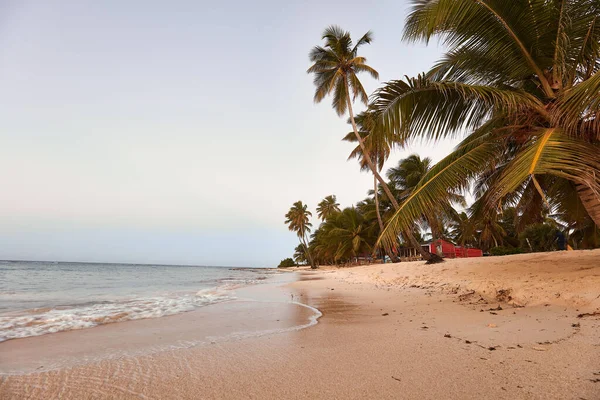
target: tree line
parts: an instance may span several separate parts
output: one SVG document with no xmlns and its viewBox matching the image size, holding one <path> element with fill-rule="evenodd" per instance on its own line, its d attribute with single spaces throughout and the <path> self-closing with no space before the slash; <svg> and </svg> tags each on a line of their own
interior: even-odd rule
<svg viewBox="0 0 600 400">
<path fill-rule="evenodd" d="M 403 39 L 409 42 L 439 39 L 447 51 L 430 70 L 416 76 L 386 82 L 369 97 L 357 76 L 363 72 L 378 80 L 379 74 L 359 53 L 360 48 L 373 42 L 373 34 L 368 32 L 354 42 L 348 32 L 336 26 L 327 27 L 322 36 L 323 44 L 314 47 L 309 54 L 311 65 L 307 72 L 314 75 L 315 103 L 331 95 L 333 109 L 341 116 L 347 113 L 352 130 L 345 138 L 358 144 L 350 156 L 358 159 L 362 168 L 370 170 L 374 177 L 373 196 L 324 220 L 309 239 L 310 225 L 287 225 L 305 241 L 301 245 L 315 266 L 322 259 L 344 260 L 351 254 L 381 248 L 393 259 L 398 244 L 416 248 L 429 263 L 442 260 L 420 248 L 421 225 L 426 223 L 433 237 L 443 237 L 445 231 L 459 225 L 464 233 L 453 239 L 490 249 L 503 247 L 518 249 L 523 247 L 519 237 L 536 225 L 538 230 L 560 231 L 574 248 L 597 247 L 600 222 L 600 48 L 600 0 L 517 0 L 513 1 L 483 0 L 415 0 L 404 27 Z M 406 147 L 414 140 L 436 141 L 459 136 L 462 140 L 450 154 L 425 171 L 408 191 L 396 188 L 390 177 L 385 180 L 380 171 L 393 149 Z M 452 211 L 466 191 L 471 191 L 476 200 L 465 212 Z M 356 115 L 353 106 L 356 99 L 367 108 Z M 376 213 L 372 218 L 366 209 L 370 201 Z M 299 201 L 289 212 L 304 208 Z M 352 243 L 345 243 L 351 232 Z M 534 248 L 529 239 L 527 248 Z"/>
</svg>

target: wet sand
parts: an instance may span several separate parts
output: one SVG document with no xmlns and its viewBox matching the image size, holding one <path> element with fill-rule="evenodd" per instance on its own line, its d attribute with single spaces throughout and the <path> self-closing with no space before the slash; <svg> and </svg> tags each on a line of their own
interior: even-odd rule
<svg viewBox="0 0 600 400">
<path fill-rule="evenodd" d="M 299 281 L 288 286 L 268 289 L 281 301 L 289 297 L 318 308 L 323 314 L 317 325 L 306 329 L 246 337 L 232 337 L 187 348 L 171 349 L 145 355 L 117 357 L 49 371 L 0 377 L 0 399 L 101 399 L 105 398 L 188 399 L 369 398 L 482 399 L 600 399 L 600 316 L 592 292 L 600 293 L 600 286 L 586 284 L 600 278 L 600 251 L 566 255 L 545 253 L 544 263 L 521 256 L 450 262 L 435 267 L 444 280 L 424 278 L 436 270 L 421 264 L 377 265 L 347 269 L 298 272 Z M 137 331 L 149 329 L 135 323 L 153 324 L 169 337 L 193 326 L 191 312 L 179 316 L 114 324 L 77 332 L 68 340 L 64 333 L 45 337 L 79 349 L 76 338 L 85 334 L 106 337 L 109 332 L 124 339 L 124 348 L 136 347 L 131 341 Z M 249 319 L 279 327 L 307 320 L 309 310 L 288 303 L 275 314 L 258 312 Z M 550 273 L 534 273 L 548 268 L 561 268 L 562 295 L 557 297 Z M 0 370 L 8 352 L 13 359 L 16 340 L 0 344 Z M 41 344 L 44 337 L 30 338 L 26 347 L 40 346 L 35 352 L 44 352 L 58 343 Z M 531 284 L 531 300 L 522 308 L 525 293 L 514 287 Z M 516 293 L 515 298 L 497 300 L 498 289 Z M 571 264 L 576 257 L 585 270 Z M 248 321 L 241 310 L 237 319 Z"/>
</svg>

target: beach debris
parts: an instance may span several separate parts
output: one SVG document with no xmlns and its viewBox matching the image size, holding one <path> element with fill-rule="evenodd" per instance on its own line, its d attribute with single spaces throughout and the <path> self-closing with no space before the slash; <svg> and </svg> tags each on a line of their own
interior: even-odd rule
<svg viewBox="0 0 600 400">
<path fill-rule="evenodd" d="M 397 378 L 393 376 L 391 376 L 391 378 L 400 382 L 401 382 L 401 379 Z"/>
<path fill-rule="evenodd" d="M 383 313 L 382 316 L 387 316 L 390 314 L 388 313 Z"/>
<path fill-rule="evenodd" d="M 493 323 L 489 323 L 487 326 L 487 327 L 492 328 L 496 328 L 497 326 L 497 325 Z"/>
<path fill-rule="evenodd" d="M 472 291 L 462 294 L 458 296 L 459 301 L 464 301 L 468 299 L 468 298 L 474 294 L 475 294 L 475 291 L 473 289 Z"/>
<path fill-rule="evenodd" d="M 499 315 L 495 312 L 490 312 L 491 315 Z"/>
<path fill-rule="evenodd" d="M 600 378 L 596 379 L 591 379 L 589 380 L 593 383 L 600 383 Z"/>
<path fill-rule="evenodd" d="M 498 346 L 491 346 L 487 348 L 489 351 L 494 351 L 496 350 Z"/>
<path fill-rule="evenodd" d="M 467 344 L 471 344 L 472 342 L 468 340 L 465 340 L 466 345 Z"/>
<path fill-rule="evenodd" d="M 600 312 L 594 312 L 590 313 L 582 313 L 577 315 L 577 318 L 581 318 L 593 316 L 600 316 Z"/>
<path fill-rule="evenodd" d="M 496 300 L 500 302 L 507 302 L 512 300 L 512 295 L 511 297 L 512 289 L 508 288 L 510 289 L 500 289 L 496 291 Z"/>
<path fill-rule="evenodd" d="M 501 311 L 504 309 L 499 305 L 495 308 L 490 308 L 486 311 Z"/>
<path fill-rule="evenodd" d="M 443 337 L 448 338 L 452 338 L 452 336 L 448 333 L 447 333 L 443 335 L 445 336 Z"/>
<path fill-rule="evenodd" d="M 422 326 L 421 329 L 425 330 L 430 329 L 426 326 Z"/>
<path fill-rule="evenodd" d="M 548 349 L 548 348 L 537 346 L 533 346 L 532 349 L 538 351 L 547 351 Z"/>
</svg>

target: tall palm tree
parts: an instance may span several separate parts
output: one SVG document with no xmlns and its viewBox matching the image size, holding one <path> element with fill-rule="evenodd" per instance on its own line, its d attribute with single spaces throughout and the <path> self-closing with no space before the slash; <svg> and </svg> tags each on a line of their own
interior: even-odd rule
<svg viewBox="0 0 600 400">
<path fill-rule="evenodd" d="M 336 195 L 329 195 L 324 198 L 317 206 L 317 214 L 320 219 L 324 221 L 333 215 L 340 212 L 340 206 L 336 199 Z"/>
<path fill-rule="evenodd" d="M 380 173 L 391 152 L 391 148 L 392 142 L 378 133 L 375 129 L 371 115 L 365 111 L 357 115 L 355 119 L 356 124 L 359 129 L 359 136 L 363 139 L 364 147 L 369 153 L 371 159 L 374 163 Z M 373 184 L 374 202 L 376 210 L 376 215 L 379 227 L 379 232 L 383 231 L 384 225 L 380 209 L 378 182 L 377 177 L 373 175 L 374 180 Z M 359 144 L 351 153 L 348 159 L 357 158 L 360 164 L 361 170 L 371 170 L 362 154 L 362 149 Z M 356 137 L 354 132 L 350 132 L 342 139 L 351 142 L 356 142 Z M 388 246 L 384 249 L 392 261 L 397 259 Z"/>
<path fill-rule="evenodd" d="M 324 46 L 315 46 L 309 53 L 310 61 L 314 64 L 306 71 L 315 75 L 314 82 L 316 88 L 314 99 L 316 103 L 320 102 L 328 95 L 333 93 L 333 107 L 340 117 L 348 111 L 350 121 L 356 138 L 367 164 L 396 209 L 400 206 L 392 195 L 385 181 L 381 176 L 371 158 L 359 133 L 355 119 L 352 104 L 352 100 L 357 98 L 365 104 L 369 101 L 365 90 L 356 73 L 368 72 L 374 79 L 378 79 L 379 75 L 377 71 L 366 64 L 366 58 L 358 55 L 358 50 L 362 45 L 371 43 L 373 35 L 370 31 L 363 35 L 354 46 L 349 32 L 343 30 L 337 26 L 329 26 L 323 33 L 322 38 L 325 42 Z M 427 259 L 431 258 L 427 253 L 423 252 L 419 243 L 412 237 L 412 243 L 423 255 Z"/>
<path fill-rule="evenodd" d="M 307 205 L 303 204 L 302 201 L 296 201 L 285 216 L 286 220 L 285 223 L 287 224 L 290 231 L 296 232 L 302 246 L 304 247 L 306 254 L 313 269 L 317 268 L 311 256 L 306 238 L 306 234 L 310 233 L 312 224 L 308 221 L 312 214 L 311 212 L 307 210 Z"/>
<path fill-rule="evenodd" d="M 468 134 L 452 153 L 433 167 L 423 178 L 416 189 L 403 203 L 386 227 L 381 240 L 392 241 L 397 234 L 425 210 L 436 209 L 449 189 L 463 189 L 486 176 L 486 189 L 481 199 L 482 205 L 492 214 L 516 191 L 530 183 L 545 202 L 549 191 L 539 183 L 544 175 L 571 182 L 590 218 L 600 227 L 600 20 L 600 0 L 413 0 L 413 7 L 405 25 L 404 38 L 411 41 L 440 37 L 449 51 L 426 75 L 389 82 L 375 94 L 371 110 L 377 114 L 382 129 L 408 140 L 418 137 L 433 140 L 461 135 L 466 130 Z"/>
</svg>

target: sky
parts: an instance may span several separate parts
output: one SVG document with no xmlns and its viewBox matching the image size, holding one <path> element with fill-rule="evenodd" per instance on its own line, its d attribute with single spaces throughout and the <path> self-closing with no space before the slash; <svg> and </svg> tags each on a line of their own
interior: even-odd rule
<svg viewBox="0 0 600 400">
<path fill-rule="evenodd" d="M 285 214 L 294 201 L 303 200 L 314 213 L 319 200 L 334 193 L 343 207 L 361 201 L 373 184 L 372 175 L 360 171 L 356 161 L 346 161 L 353 146 L 340 140 L 351 128 L 331 108 L 330 99 L 314 105 L 312 77 L 307 74 L 309 49 L 318 44 L 324 27 L 336 23 L 357 38 L 371 29 L 376 40 L 362 49 L 370 64 L 380 72 L 380 82 L 363 75 L 362 81 L 369 94 L 385 81 L 415 75 L 430 68 L 443 50 L 435 44 L 408 44 L 401 41 L 403 24 L 409 8 L 408 0 L 367 3 L 356 1 L 176 1 L 0 0 L 0 259 L 188 264 L 266 267 L 292 255 L 298 239 L 284 224 Z M 414 152 L 439 160 L 453 148 L 454 141 L 415 144 L 393 153 L 387 166 Z"/>
</svg>

